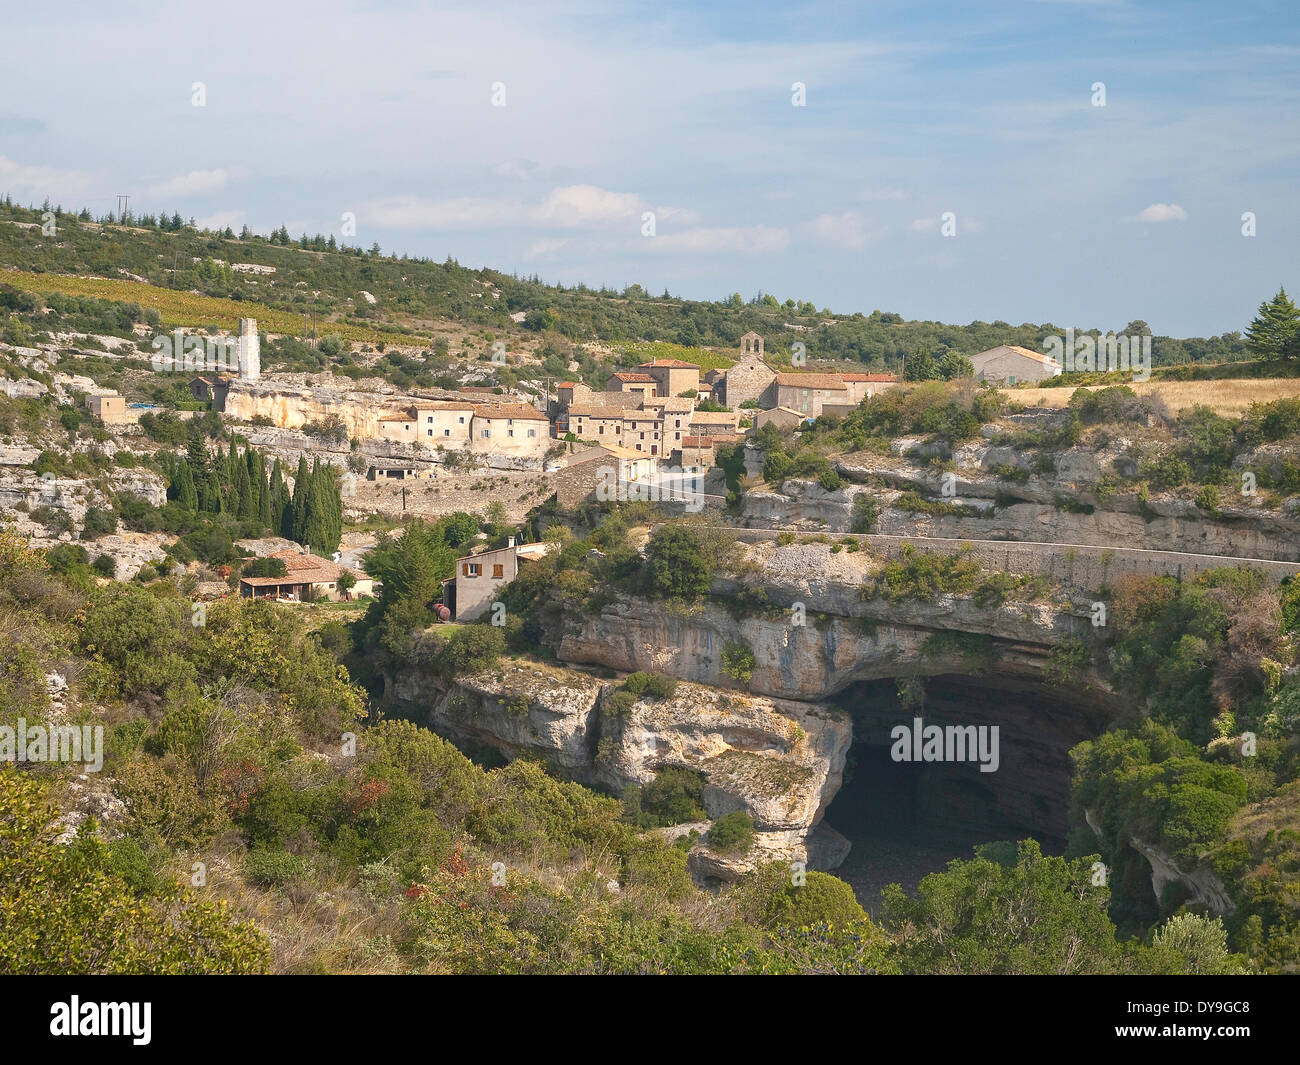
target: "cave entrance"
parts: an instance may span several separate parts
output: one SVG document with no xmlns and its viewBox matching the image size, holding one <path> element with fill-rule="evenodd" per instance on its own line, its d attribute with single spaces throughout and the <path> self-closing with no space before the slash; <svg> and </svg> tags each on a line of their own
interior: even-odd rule
<svg viewBox="0 0 1300 1065">
<path fill-rule="evenodd" d="M 868 912 L 878 914 L 881 888 L 894 881 L 911 891 L 927 873 L 942 871 L 950 860 L 971 858 L 974 846 L 998 840 L 1037 839 L 1045 853 L 1061 853 L 1065 846 L 1071 773 L 1069 748 L 1102 732 L 1107 716 L 1097 705 L 1082 705 L 1030 681 L 1007 678 L 946 675 L 926 678 L 922 703 L 904 706 L 896 679 L 859 682 L 836 699 L 853 717 L 854 738 L 847 760 L 844 783 L 825 812 L 824 823 L 848 839 L 853 848 L 834 873 L 850 883 Z M 927 725 L 985 728 L 985 754 L 992 743 L 991 726 L 997 726 L 997 770 L 981 773 L 978 746 L 966 752 L 967 761 L 896 761 L 892 756 L 895 726 L 912 727 L 917 716 Z M 961 754 L 959 747 L 949 744 L 948 754 Z"/>
</svg>

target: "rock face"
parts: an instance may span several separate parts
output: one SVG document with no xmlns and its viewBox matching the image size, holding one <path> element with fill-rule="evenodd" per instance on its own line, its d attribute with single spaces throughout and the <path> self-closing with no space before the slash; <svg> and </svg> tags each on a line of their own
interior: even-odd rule
<svg viewBox="0 0 1300 1065">
<path fill-rule="evenodd" d="M 1206 867 L 1200 865 L 1185 873 L 1162 848 L 1133 837 L 1131 844 L 1147 861 L 1151 868 L 1152 889 L 1157 901 L 1162 899 L 1164 889 L 1169 882 L 1179 882 L 1189 893 L 1192 901 L 1205 905 L 1214 914 L 1224 916 L 1234 914 L 1236 907 L 1229 897 L 1225 887 L 1214 872 Z"/>
<path fill-rule="evenodd" d="M 509 756 L 540 755 L 562 775 L 616 792 L 631 784 L 647 784 L 665 767 L 684 767 L 701 773 L 705 783 L 702 800 L 710 819 L 741 809 L 752 817 L 759 837 L 748 855 L 719 855 L 697 842 L 690 864 L 700 877 L 732 878 L 759 860 L 824 861 L 827 867 L 843 859 L 846 848 L 823 845 L 811 856 L 805 841 L 840 785 L 852 729 L 847 715 L 820 705 L 737 693 L 682 683 L 670 697 L 660 700 L 640 699 L 623 718 L 600 711 L 618 682 L 604 682 L 579 671 L 532 664 L 517 664 L 459 680 L 446 689 L 416 671 L 406 670 L 389 678 L 389 696 L 397 703 L 426 712 L 430 728 L 463 744 L 489 746 Z"/>
<path fill-rule="evenodd" d="M 735 688 L 740 684 L 724 670 L 723 651 L 730 645 L 744 644 L 756 659 L 747 690 L 776 698 L 816 701 L 828 698 L 856 681 L 910 674 L 933 675 L 966 671 L 968 648 L 936 646 L 930 637 L 944 630 L 989 638 L 1001 671 L 1039 679 L 1053 647 L 1091 630 L 1086 608 L 1063 602 L 1006 603 L 982 607 L 969 597 L 945 595 L 893 604 L 861 600 L 860 587 L 880 566 L 867 552 L 832 552 L 828 544 L 753 544 L 746 553 L 744 587 L 763 589 L 774 609 L 738 618 L 713 602 L 688 611 L 670 611 L 661 603 L 623 596 L 616 597 L 596 616 L 569 609 L 556 645 L 559 658 L 567 662 L 604 665 L 621 671 L 654 670 L 696 683 Z M 716 577 L 713 592 L 733 596 L 743 587 L 738 578 Z M 1095 677 L 1089 680 L 1100 694 L 1107 690 Z"/>
<path fill-rule="evenodd" d="M 852 530 L 855 498 L 864 493 L 880 504 L 880 515 L 873 531 L 887 534 L 1088 545 L 1103 547 L 1141 546 L 1149 550 L 1199 553 L 1300 562 L 1300 524 L 1297 509 L 1287 500 L 1273 510 L 1249 497 L 1225 498 L 1214 518 L 1189 499 L 1154 496 L 1144 503 L 1134 491 L 1119 491 L 1102 499 L 1091 489 L 1100 474 L 1097 455 L 1077 449 L 1056 456 L 1057 472 L 1051 476 L 1030 475 L 1024 483 L 1001 481 L 988 470 L 1013 465 L 1028 471 L 1026 457 L 1011 449 L 967 445 L 954 455 L 960 465 L 949 497 L 943 497 L 940 473 L 884 460 L 874 464 L 842 462 L 836 468 L 854 484 L 829 493 L 815 482 L 789 479 L 780 491 L 753 489 L 744 496 L 744 520 L 755 526 L 777 528 L 823 528 L 834 533 Z M 968 507 L 967 514 L 924 514 L 891 505 L 908 491 Z M 1278 459 L 1261 448 L 1254 468 L 1271 467 Z M 887 487 L 864 487 L 867 480 L 883 482 Z"/>
</svg>

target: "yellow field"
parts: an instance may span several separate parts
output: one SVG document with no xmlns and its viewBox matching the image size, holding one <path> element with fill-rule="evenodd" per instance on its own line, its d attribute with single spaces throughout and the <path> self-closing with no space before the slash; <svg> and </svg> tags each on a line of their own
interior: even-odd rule
<svg viewBox="0 0 1300 1065">
<path fill-rule="evenodd" d="M 1153 381 L 1129 385 L 1139 395 L 1160 395 L 1174 414 L 1184 408 L 1205 404 L 1224 417 L 1240 417 L 1252 403 L 1263 402 L 1300 395 L 1300 378 L 1247 379 L 1199 381 Z M 1074 387 L 1027 389 L 1004 389 L 998 390 L 1008 399 L 1028 406 L 1065 407 L 1074 391 Z"/>
<path fill-rule="evenodd" d="M 167 289 L 135 281 L 84 277 L 46 273 L 41 274 L 0 269 L 0 282 L 30 292 L 53 292 L 104 299 L 119 302 L 135 302 L 144 307 L 157 309 L 166 325 L 196 328 L 211 325 L 230 330 L 236 329 L 239 317 L 254 317 L 263 331 L 279 334 L 301 335 L 304 320 L 300 314 L 270 308 L 256 303 L 226 299 Z M 340 323 L 318 322 L 318 334 L 334 333 L 346 339 L 364 342 L 415 343 L 417 339 L 379 329 L 364 328 Z"/>
</svg>

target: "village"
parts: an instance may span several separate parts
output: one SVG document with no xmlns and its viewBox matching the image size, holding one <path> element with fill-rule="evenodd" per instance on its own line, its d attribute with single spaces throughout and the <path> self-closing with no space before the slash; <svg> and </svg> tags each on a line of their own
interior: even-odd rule
<svg viewBox="0 0 1300 1065">
<path fill-rule="evenodd" d="M 432 396 L 341 389 L 333 382 L 262 373 L 257 322 L 244 317 L 234 336 L 204 345 L 179 333 L 155 343 L 155 372 L 186 373 L 195 404 L 216 412 L 254 445 L 292 465 L 305 456 L 339 468 L 342 500 L 350 520 L 394 523 L 492 507 L 512 523 L 549 498 L 566 511 L 587 502 L 650 500 L 690 513 L 723 505 L 727 488 L 718 461 L 723 448 L 738 449 L 749 465 L 757 461 L 746 440 L 767 424 L 787 432 L 823 416 L 846 416 L 865 400 L 901 383 L 897 374 L 787 369 L 768 363 L 761 334 L 742 335 L 731 366 L 704 371 L 695 363 L 660 357 L 608 375 L 602 389 L 565 379 L 539 397 L 468 383 Z M 246 549 L 281 563 L 276 572 L 240 575 L 237 594 L 293 603 L 360 599 L 376 592 L 360 561 L 375 536 L 349 531 L 332 559 L 319 558 L 289 541 L 249 542 Z M 446 619 L 471 620 L 481 616 L 523 563 L 541 556 L 545 545 L 516 543 L 501 548 L 479 543 L 457 565 L 443 595 Z M 972 357 L 976 381 L 1004 386 L 1060 375 L 1059 361 L 1021 347 L 1001 345 Z M 104 425 L 130 431 L 145 412 L 109 389 L 92 388 L 84 404 Z M 226 594 L 214 583 L 205 594 Z M 184 419 L 197 411 L 176 411 Z"/>
</svg>

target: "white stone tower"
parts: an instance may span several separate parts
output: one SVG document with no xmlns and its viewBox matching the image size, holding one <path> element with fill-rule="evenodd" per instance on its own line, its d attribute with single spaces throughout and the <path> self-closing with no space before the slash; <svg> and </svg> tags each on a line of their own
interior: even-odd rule
<svg viewBox="0 0 1300 1065">
<path fill-rule="evenodd" d="M 251 318 L 239 318 L 238 354 L 239 378 L 244 381 L 257 381 L 260 377 L 260 340 L 256 320 Z"/>
</svg>

